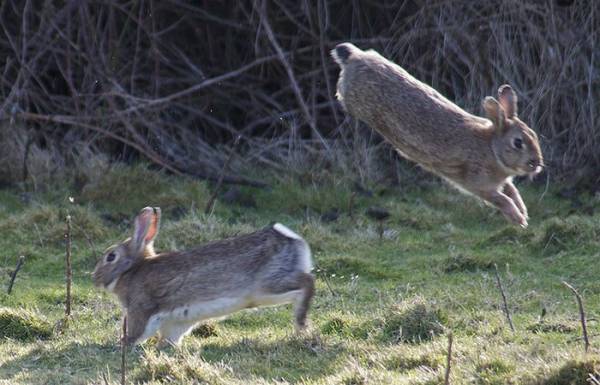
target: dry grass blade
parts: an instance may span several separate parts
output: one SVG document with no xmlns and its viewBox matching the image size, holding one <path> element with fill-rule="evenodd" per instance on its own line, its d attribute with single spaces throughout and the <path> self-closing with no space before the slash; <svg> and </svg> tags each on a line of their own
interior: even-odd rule
<svg viewBox="0 0 600 385">
<path fill-rule="evenodd" d="M 502 298 L 503 302 L 503 310 L 508 322 L 512 332 L 516 331 L 515 330 L 508 305 L 506 296 L 500 277 L 497 266 L 498 265 L 494 263 L 494 269 L 498 288 L 501 293 Z"/>
</svg>

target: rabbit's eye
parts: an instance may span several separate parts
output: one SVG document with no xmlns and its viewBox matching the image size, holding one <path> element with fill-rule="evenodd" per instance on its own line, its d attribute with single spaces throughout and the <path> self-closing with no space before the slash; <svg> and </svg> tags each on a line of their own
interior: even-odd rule
<svg viewBox="0 0 600 385">
<path fill-rule="evenodd" d="M 522 149 L 523 145 L 523 142 L 521 138 L 514 138 L 513 142 L 513 146 L 517 149 Z"/>
<path fill-rule="evenodd" d="M 107 262 L 111 262 L 115 260 L 116 256 L 117 255 L 113 252 L 112 252 L 107 255 L 106 260 Z"/>
</svg>

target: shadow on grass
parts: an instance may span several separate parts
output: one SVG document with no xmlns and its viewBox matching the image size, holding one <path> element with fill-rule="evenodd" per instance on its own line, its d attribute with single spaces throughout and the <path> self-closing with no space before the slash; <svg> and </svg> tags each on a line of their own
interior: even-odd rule
<svg viewBox="0 0 600 385">
<path fill-rule="evenodd" d="M 36 345 L 27 353 L 5 361 L 0 370 L 0 380 L 8 380 L 8 383 L 46 384 L 51 385 L 55 384 L 60 385 L 68 383 L 87 383 L 98 379 L 104 372 L 113 378 L 118 378 L 120 367 L 120 346 L 116 343 L 105 344 L 91 343 L 70 343 L 64 346 L 48 345 Z M 129 368 L 137 365 L 142 357 L 141 351 L 130 351 L 128 355 Z"/>
<path fill-rule="evenodd" d="M 241 339 L 231 344 L 215 342 L 201 343 L 198 350 L 167 348 L 159 351 L 151 342 L 129 350 L 127 362 L 127 377 L 137 383 L 175 379 L 183 383 L 190 383 L 196 380 L 210 381 L 211 376 L 221 372 L 224 366 L 232 368 L 226 374 L 242 380 L 250 378 L 295 382 L 304 379 L 316 379 L 332 374 L 334 363 L 344 348 L 339 345 L 325 344 L 317 334 L 304 337 L 287 337 L 277 341 L 263 342 L 258 339 Z M 101 380 L 103 375 L 114 381 L 120 377 L 120 348 L 118 343 L 109 342 L 105 344 L 89 343 L 71 343 L 64 345 L 34 345 L 28 352 L 5 361 L 0 370 L 0 380 L 5 380 L 9 383 L 46 384 L 87 383 Z"/>
<path fill-rule="evenodd" d="M 202 357 L 207 363 L 216 364 L 226 362 L 231 366 L 236 377 L 243 379 L 250 377 L 260 378 L 266 380 L 283 380 L 293 383 L 301 380 L 316 379 L 333 374 L 334 370 L 334 364 L 345 349 L 343 345 L 324 342 L 319 335 L 310 335 L 305 337 L 291 337 L 275 341 L 263 342 L 258 339 L 242 339 L 230 345 L 225 345 L 218 343 L 209 343 L 202 346 Z"/>
</svg>

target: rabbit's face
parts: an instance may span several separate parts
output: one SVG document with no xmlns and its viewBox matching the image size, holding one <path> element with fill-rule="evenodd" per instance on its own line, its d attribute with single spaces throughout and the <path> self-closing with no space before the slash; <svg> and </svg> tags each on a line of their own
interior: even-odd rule
<svg viewBox="0 0 600 385">
<path fill-rule="evenodd" d="M 507 169 L 513 175 L 534 175 L 540 172 L 543 166 L 543 158 L 536 133 L 517 117 L 517 98 L 516 94 L 509 85 L 502 85 L 498 91 L 498 101 L 492 97 L 485 97 L 483 105 L 488 117 L 493 122 L 495 134 L 491 145 L 497 160 L 503 168 Z"/>
<path fill-rule="evenodd" d="M 540 172 L 543 166 L 543 159 L 537 135 L 534 131 L 516 117 L 505 120 L 505 127 L 502 134 L 496 138 L 496 155 L 506 168 L 508 168 L 518 175 L 534 175 Z"/>
<path fill-rule="evenodd" d="M 130 242 L 130 238 L 121 244 L 112 246 L 107 249 L 102 257 L 98 262 L 93 273 L 93 278 L 95 286 L 107 288 L 113 288 L 118 278 L 124 273 L 132 268 L 139 257 L 132 252 L 129 246 Z"/>
<path fill-rule="evenodd" d="M 149 257 L 154 255 L 153 243 L 158 231 L 160 220 L 160 208 L 145 207 L 136 218 L 133 235 L 121 244 L 112 246 L 107 249 L 102 258 L 97 264 L 93 274 L 93 279 L 96 286 L 107 288 L 109 291 L 113 290 L 119 278 L 137 264 L 143 262 L 145 257 Z"/>
</svg>

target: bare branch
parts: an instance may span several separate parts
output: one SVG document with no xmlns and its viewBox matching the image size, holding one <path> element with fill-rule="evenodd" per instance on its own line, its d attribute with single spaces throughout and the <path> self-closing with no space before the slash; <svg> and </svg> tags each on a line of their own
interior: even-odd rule
<svg viewBox="0 0 600 385">
<path fill-rule="evenodd" d="M 222 170 L 213 192 L 209 199 L 205 208 L 205 214 L 211 213 L 217 196 L 223 182 L 223 179 L 236 150 L 242 136 L 237 136 L 231 148 L 229 156 L 225 162 L 223 166 Z"/>
<path fill-rule="evenodd" d="M 262 5 L 259 10 L 256 4 L 256 0 L 254 0 L 254 6 L 260 16 L 261 24 L 263 27 L 271 44 L 275 50 L 279 59 L 279 60 L 284 67 L 286 71 L 295 96 L 303 114 L 308 124 L 326 149 L 330 149 L 325 140 L 317 129 L 313 118 L 310 113 L 299 86 L 296 80 L 292 69 L 284 54 L 284 53 L 279 44 L 268 21 L 266 11 L 264 0 L 263 0 Z"/>
</svg>

